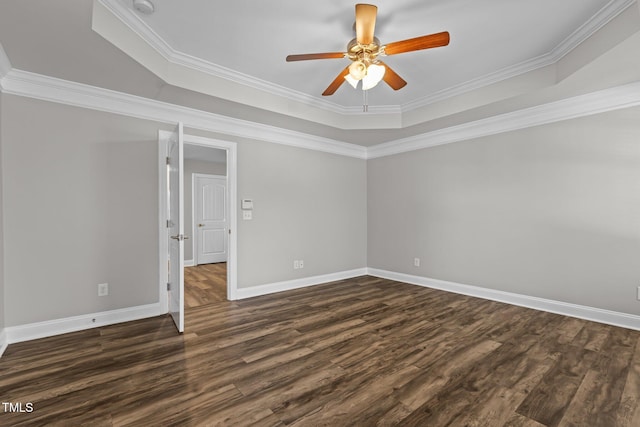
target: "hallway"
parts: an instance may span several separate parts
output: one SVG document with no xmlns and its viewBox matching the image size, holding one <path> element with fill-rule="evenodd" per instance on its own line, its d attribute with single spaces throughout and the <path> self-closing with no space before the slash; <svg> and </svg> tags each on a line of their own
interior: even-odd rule
<svg viewBox="0 0 640 427">
<path fill-rule="evenodd" d="M 192 308 L 217 302 L 227 301 L 227 263 L 215 263 L 213 264 L 204 264 L 192 267 L 186 267 L 184 270 L 185 308 Z"/>
</svg>

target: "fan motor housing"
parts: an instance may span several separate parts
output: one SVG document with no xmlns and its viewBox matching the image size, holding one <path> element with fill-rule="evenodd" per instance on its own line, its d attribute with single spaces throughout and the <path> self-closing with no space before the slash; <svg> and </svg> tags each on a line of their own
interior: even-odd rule
<svg viewBox="0 0 640 427">
<path fill-rule="evenodd" d="M 347 46 L 347 53 L 350 59 L 354 61 L 359 60 L 367 61 L 371 62 L 377 57 L 380 52 L 380 42 L 378 38 L 374 37 L 373 43 L 366 45 L 360 44 L 355 38 L 350 41 Z"/>
</svg>

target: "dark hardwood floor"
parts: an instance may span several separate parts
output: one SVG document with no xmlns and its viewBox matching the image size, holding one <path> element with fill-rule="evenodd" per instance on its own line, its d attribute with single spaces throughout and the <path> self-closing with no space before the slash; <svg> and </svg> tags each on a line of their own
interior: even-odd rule
<svg viewBox="0 0 640 427">
<path fill-rule="evenodd" d="M 227 263 L 215 263 L 213 264 L 206 264 L 190 267 L 186 267 L 184 271 L 185 291 L 184 295 L 185 301 L 185 308 L 192 308 L 216 302 L 226 301 L 227 287 Z"/>
<path fill-rule="evenodd" d="M 605 426 L 640 426 L 640 332 L 370 277 L 363 277 L 236 302 L 216 302 L 186 310 L 186 333 L 178 336 L 169 317 L 165 316 L 11 345 L 0 360 L 0 396 L 3 402 L 33 403 L 33 413 L 0 413 L 0 425 L 123 426 L 215 425 L 304 426 Z"/>
</svg>

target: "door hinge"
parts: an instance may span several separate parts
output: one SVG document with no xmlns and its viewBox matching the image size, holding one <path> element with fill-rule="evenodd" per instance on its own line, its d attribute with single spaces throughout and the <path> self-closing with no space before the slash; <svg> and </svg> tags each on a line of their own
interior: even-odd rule
<svg viewBox="0 0 640 427">
<path fill-rule="evenodd" d="M 170 220 L 166 220 L 166 228 L 170 228 L 171 227 L 170 222 Z"/>
<path fill-rule="evenodd" d="M 171 284 L 169 283 L 167 283 L 167 291 L 170 291 L 171 289 Z"/>
<path fill-rule="evenodd" d="M 170 165 L 170 157 L 166 157 L 166 165 Z"/>
</svg>

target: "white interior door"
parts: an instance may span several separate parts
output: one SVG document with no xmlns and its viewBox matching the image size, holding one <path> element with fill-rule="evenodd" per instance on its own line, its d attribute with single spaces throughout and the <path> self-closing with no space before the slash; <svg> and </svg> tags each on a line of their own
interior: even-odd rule
<svg viewBox="0 0 640 427">
<path fill-rule="evenodd" d="M 196 246 L 197 254 L 197 264 L 227 262 L 229 224 L 227 210 L 227 182 L 226 177 L 196 174 L 195 179 L 195 219 L 197 238 Z"/>
<path fill-rule="evenodd" d="M 169 140 L 167 150 L 168 208 L 168 238 L 169 292 L 168 299 L 169 311 L 179 332 L 184 332 L 184 205 L 182 192 L 183 188 L 183 126 L 180 122 Z"/>
</svg>

